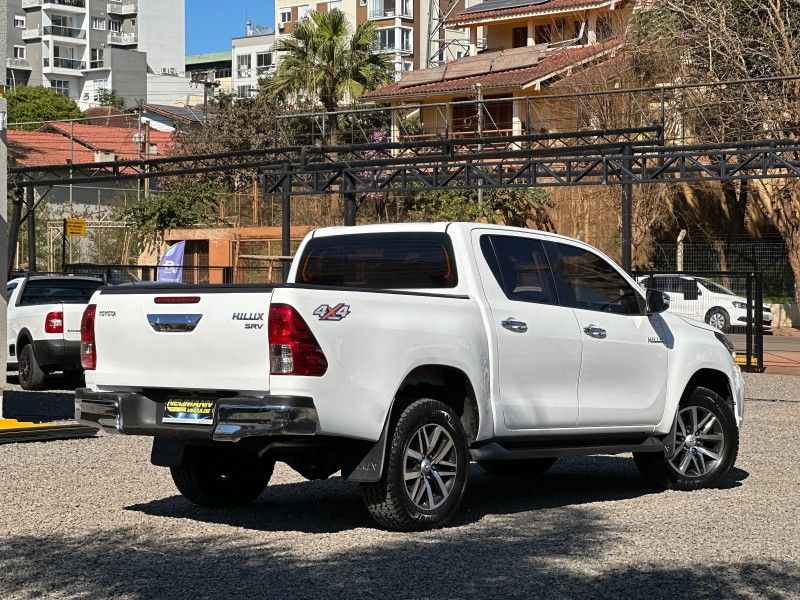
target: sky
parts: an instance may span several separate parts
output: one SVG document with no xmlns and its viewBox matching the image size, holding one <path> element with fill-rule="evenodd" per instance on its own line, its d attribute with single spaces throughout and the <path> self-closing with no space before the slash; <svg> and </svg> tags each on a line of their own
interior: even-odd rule
<svg viewBox="0 0 800 600">
<path fill-rule="evenodd" d="M 256 25 L 264 25 L 274 28 L 274 0 L 226 0 L 222 3 L 218 0 L 186 0 L 186 54 L 195 54 L 227 50 L 231 49 L 231 38 L 245 35 L 245 23 L 248 18 Z"/>
</svg>

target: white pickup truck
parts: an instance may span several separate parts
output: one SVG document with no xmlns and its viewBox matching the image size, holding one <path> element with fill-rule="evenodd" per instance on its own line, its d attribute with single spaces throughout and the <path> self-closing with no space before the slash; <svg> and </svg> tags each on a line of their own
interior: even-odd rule
<svg viewBox="0 0 800 600">
<path fill-rule="evenodd" d="M 20 386 L 27 390 L 37 390 L 42 388 L 45 375 L 61 370 L 67 376 L 81 373 L 80 346 L 80 324 L 85 307 L 95 290 L 104 284 L 102 279 L 91 277 L 31 274 L 25 277 L 15 278 L 8 282 L 6 292 L 8 296 L 7 329 L 8 368 L 18 370 Z"/>
<path fill-rule="evenodd" d="M 645 291 L 607 257 L 582 242 L 544 232 L 472 223 L 434 223 L 320 229 L 309 234 L 300 246 L 285 286 L 196 286 L 105 288 L 94 294 L 82 322 L 82 352 L 88 387 L 76 391 L 76 419 L 111 431 L 154 437 L 151 462 L 170 467 L 176 487 L 188 500 L 209 507 L 248 503 L 264 492 L 276 461 L 283 461 L 309 480 L 338 473 L 359 484 L 370 514 L 387 529 L 408 530 L 441 526 L 456 512 L 465 489 L 471 460 L 497 476 L 536 476 L 563 456 L 630 452 L 646 480 L 663 488 L 690 490 L 719 484 L 736 461 L 744 395 L 742 378 L 725 335 L 707 325 L 664 312 L 669 301 L 660 290 Z"/>
</svg>

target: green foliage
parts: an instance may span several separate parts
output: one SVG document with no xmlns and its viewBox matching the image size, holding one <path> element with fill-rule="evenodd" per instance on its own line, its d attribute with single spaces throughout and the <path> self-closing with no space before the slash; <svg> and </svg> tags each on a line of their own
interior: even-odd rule
<svg viewBox="0 0 800 600">
<path fill-rule="evenodd" d="M 99 90 L 98 97 L 100 106 L 106 106 L 115 108 L 122 111 L 126 108 L 125 99 L 114 90 L 104 90 Z"/>
<path fill-rule="evenodd" d="M 76 119 L 83 116 L 76 103 L 72 100 L 59 94 L 51 88 L 20 86 L 8 94 L 8 116 L 9 124 L 13 127 L 15 123 L 38 122 L 53 120 Z M 19 128 L 34 130 L 42 126 L 42 122 L 31 125 L 25 125 Z"/>
<path fill-rule="evenodd" d="M 283 54 L 275 75 L 263 81 L 262 88 L 267 96 L 273 99 L 289 102 L 296 106 L 321 106 L 327 111 L 335 111 L 343 100 L 354 101 L 367 91 L 382 85 L 390 80 L 390 66 L 385 55 L 372 52 L 376 37 L 373 22 L 361 21 L 352 32 L 342 11 L 335 9 L 326 14 L 311 12 L 308 19 L 300 22 L 290 36 L 281 37 L 276 43 L 274 50 Z"/>
<path fill-rule="evenodd" d="M 217 224 L 217 209 L 222 201 L 218 188 L 212 184 L 201 182 L 194 182 L 163 193 L 154 194 L 130 205 L 123 214 L 123 218 L 132 228 L 143 242 L 152 242 L 158 240 L 166 229 Z"/>
</svg>

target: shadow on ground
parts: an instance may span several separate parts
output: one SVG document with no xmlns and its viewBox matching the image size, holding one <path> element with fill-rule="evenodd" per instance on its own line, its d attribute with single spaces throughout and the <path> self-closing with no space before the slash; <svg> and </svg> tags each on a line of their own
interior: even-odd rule
<svg viewBox="0 0 800 600">
<path fill-rule="evenodd" d="M 74 418 L 74 391 L 64 391 L 65 385 L 74 385 L 74 379 L 66 379 L 55 375 L 45 380 L 45 389 L 41 391 L 7 390 L 3 391 L 3 417 L 23 421 L 43 422 L 61 420 L 66 420 Z M 16 383 L 16 376 L 9 376 L 8 383 Z"/>
</svg>

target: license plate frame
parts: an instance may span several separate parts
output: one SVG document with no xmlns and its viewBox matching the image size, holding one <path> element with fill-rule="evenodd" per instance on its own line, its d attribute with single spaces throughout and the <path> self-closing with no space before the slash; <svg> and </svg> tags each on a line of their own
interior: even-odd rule
<svg viewBox="0 0 800 600">
<path fill-rule="evenodd" d="M 162 417 L 162 422 L 167 423 L 197 425 L 207 426 L 213 424 L 215 399 L 202 397 L 182 397 L 176 396 L 167 398 L 165 402 Z"/>
</svg>

